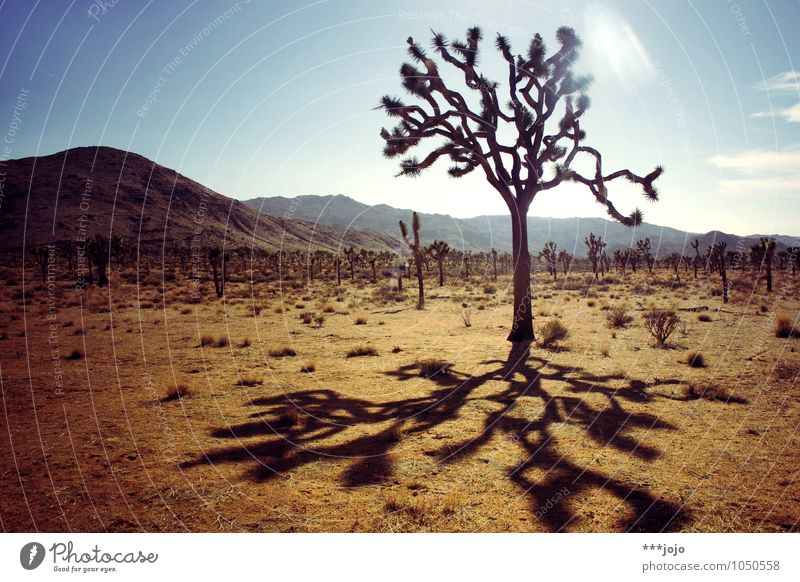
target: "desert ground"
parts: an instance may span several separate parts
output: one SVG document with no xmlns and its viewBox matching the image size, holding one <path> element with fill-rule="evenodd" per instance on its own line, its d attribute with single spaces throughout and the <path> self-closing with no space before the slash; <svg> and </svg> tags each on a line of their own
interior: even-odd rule
<svg viewBox="0 0 800 582">
<path fill-rule="evenodd" d="M 337 288 L 330 276 L 310 283 L 301 276 L 267 280 L 258 272 L 230 276 L 222 300 L 204 280 L 201 299 L 193 299 L 192 281 L 180 273 L 111 272 L 109 287 L 78 290 L 67 280 L 49 290 L 35 273 L 8 269 L 2 289 L 0 474 L 3 482 L 0 524 L 5 531 L 195 531 L 344 532 L 757 531 L 796 531 L 800 513 L 797 453 L 800 416 L 800 338 L 775 336 L 779 316 L 798 321 L 800 276 L 778 270 L 770 295 L 754 271 L 734 273 L 730 303 L 721 302 L 719 275 L 685 271 L 676 286 L 668 269 L 622 274 L 613 270 L 597 280 L 582 269 L 554 281 L 544 273 L 534 274 L 534 325 L 539 337 L 546 322 L 560 320 L 570 334 L 546 348 L 533 343 L 529 356 L 512 352 L 506 338 L 512 317 L 510 276 L 481 273 L 449 279 L 439 288 L 432 272 L 426 280 L 426 308 L 415 310 L 417 289 L 413 277 L 400 293 L 393 278 L 372 283 L 366 270 Z M 659 347 L 643 325 L 643 314 L 654 307 L 674 309 L 681 321 L 665 346 Z M 616 328 L 608 320 L 615 308 L 631 319 Z"/>
</svg>

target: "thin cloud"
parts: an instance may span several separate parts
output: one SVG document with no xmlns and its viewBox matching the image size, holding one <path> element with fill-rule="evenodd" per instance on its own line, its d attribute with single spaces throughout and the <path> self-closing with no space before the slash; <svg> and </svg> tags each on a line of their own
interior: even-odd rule
<svg viewBox="0 0 800 582">
<path fill-rule="evenodd" d="M 742 153 L 712 156 L 708 161 L 717 168 L 732 173 L 733 177 L 727 176 L 719 182 L 720 192 L 726 195 L 745 199 L 779 198 L 800 199 L 800 150 L 769 151 L 765 150 L 749 150 Z"/>
<path fill-rule="evenodd" d="M 762 91 L 777 92 L 784 92 L 788 91 L 798 93 L 800 93 L 800 72 L 792 70 L 780 73 L 757 84 L 756 88 Z"/>
<path fill-rule="evenodd" d="M 789 122 L 796 123 L 800 123 L 800 102 L 790 107 L 767 112 L 757 112 L 751 115 L 754 118 L 763 118 L 780 117 Z"/>
</svg>

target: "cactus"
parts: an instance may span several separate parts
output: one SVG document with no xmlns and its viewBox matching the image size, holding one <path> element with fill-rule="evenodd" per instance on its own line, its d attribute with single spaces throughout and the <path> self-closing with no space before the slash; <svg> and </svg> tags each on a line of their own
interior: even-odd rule
<svg viewBox="0 0 800 582">
<path fill-rule="evenodd" d="M 421 224 L 419 216 L 417 212 L 412 212 L 412 222 L 413 240 L 409 239 L 407 226 L 401 219 L 399 222 L 400 229 L 404 241 L 412 252 L 418 283 L 418 293 L 417 310 L 423 310 L 425 305 L 424 292 L 424 284 L 422 268 L 423 266 L 423 249 L 421 245 L 419 233 Z"/>
</svg>

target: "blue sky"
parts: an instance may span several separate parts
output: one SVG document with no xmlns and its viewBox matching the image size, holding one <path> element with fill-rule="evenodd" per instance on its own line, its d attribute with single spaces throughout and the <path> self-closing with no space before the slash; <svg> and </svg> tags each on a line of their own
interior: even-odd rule
<svg viewBox="0 0 800 582">
<path fill-rule="evenodd" d="M 407 58 L 405 40 L 409 35 L 429 45 L 431 27 L 455 39 L 474 23 L 483 27 L 485 37 L 481 69 L 487 77 L 502 81 L 505 74 L 492 42 L 497 31 L 510 37 L 514 51 L 524 53 L 532 33 L 540 32 L 552 47 L 557 26 L 571 24 L 585 41 L 578 68 L 593 75 L 592 108 L 583 120 L 587 143 L 603 151 L 606 169 L 627 167 L 644 174 L 660 163 L 668 170 L 660 180 L 661 201 L 652 205 L 625 188 L 609 192 L 622 211 L 641 206 L 646 221 L 701 232 L 718 229 L 739 234 L 772 233 L 800 235 L 800 43 L 795 33 L 800 14 L 799 1 L 658 0 L 614 1 L 376 1 L 348 0 L 239 2 L 47 1 L 14 0 L 0 3 L 0 130 L 6 137 L 5 159 L 51 153 L 75 146 L 102 144 L 135 151 L 228 195 L 243 199 L 256 196 L 343 193 L 369 204 L 379 203 L 464 217 L 507 212 L 499 196 L 478 172 L 457 181 L 446 176 L 446 161 L 416 179 L 394 178 L 398 161 L 382 158 L 379 129 L 393 123 L 373 107 L 384 93 L 405 97 L 396 71 Z M 530 213 L 542 216 L 605 216 L 589 194 L 570 184 L 536 197 Z"/>
</svg>

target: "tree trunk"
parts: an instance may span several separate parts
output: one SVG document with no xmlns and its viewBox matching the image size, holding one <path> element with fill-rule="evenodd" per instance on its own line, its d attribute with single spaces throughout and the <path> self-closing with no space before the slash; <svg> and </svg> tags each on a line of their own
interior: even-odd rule
<svg viewBox="0 0 800 582">
<path fill-rule="evenodd" d="M 767 289 L 768 293 L 773 291 L 773 287 L 772 266 L 771 261 L 767 263 Z"/>
<path fill-rule="evenodd" d="M 514 343 L 528 343 L 535 340 L 532 319 L 531 291 L 530 287 L 531 279 L 531 262 L 528 243 L 526 212 L 516 209 L 512 209 L 512 251 L 514 298 L 514 310 L 511 330 L 507 339 Z"/>
<path fill-rule="evenodd" d="M 443 259 L 438 260 L 439 274 L 439 286 L 442 287 L 444 286 L 444 272 Z"/>
<path fill-rule="evenodd" d="M 418 252 L 415 258 L 416 268 L 416 272 L 418 283 L 418 296 L 417 309 L 420 310 L 424 309 L 425 304 L 424 293 L 424 283 L 422 267 L 422 258 Z"/>
</svg>

